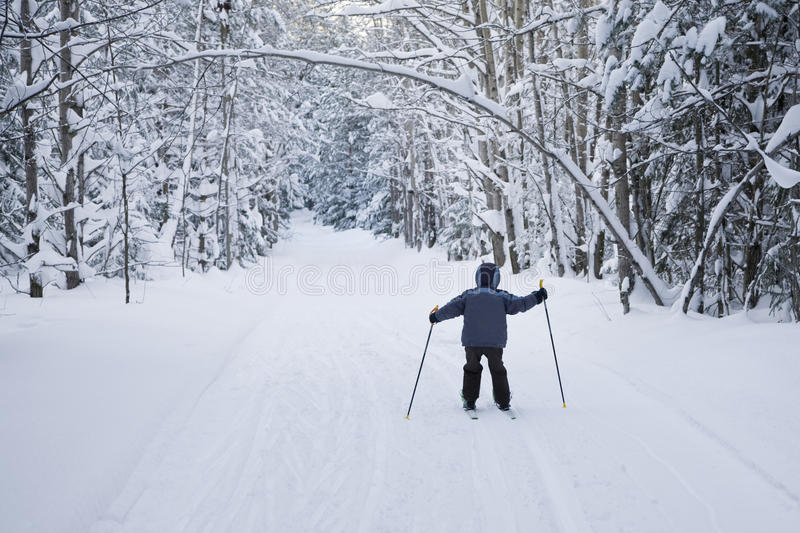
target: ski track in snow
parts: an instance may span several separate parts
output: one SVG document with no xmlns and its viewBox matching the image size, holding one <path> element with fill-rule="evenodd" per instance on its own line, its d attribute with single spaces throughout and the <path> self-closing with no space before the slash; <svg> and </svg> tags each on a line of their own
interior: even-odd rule
<svg viewBox="0 0 800 533">
<path fill-rule="evenodd" d="M 688 425 L 719 447 L 721 451 L 729 455 L 743 466 L 762 479 L 763 483 L 774 489 L 779 495 L 795 506 L 800 505 L 800 498 L 782 483 L 760 467 L 753 461 L 742 454 L 735 446 L 718 435 L 712 430 L 683 409 L 678 407 L 674 398 L 650 385 L 632 380 L 621 373 L 604 365 L 593 363 L 593 364 L 614 375 L 638 393 L 660 404 L 665 408 L 684 418 Z M 631 437 L 641 441 L 638 437 L 631 435 Z"/>
<path fill-rule="evenodd" d="M 167 415 L 109 508 L 91 526 L 92 533 L 317 531 L 588 532 L 695 532 L 796 531 L 800 518 L 797 482 L 781 478 L 698 417 L 689 414 L 667 394 L 617 367 L 580 357 L 568 342 L 560 356 L 568 408 L 561 408 L 549 344 L 541 331 L 514 341 L 522 320 L 542 322 L 538 307 L 512 325 L 506 358 L 518 419 L 512 421 L 492 406 L 489 370 L 484 371 L 478 421 L 471 421 L 460 412 L 462 350 L 457 339 L 460 324 L 435 326 L 410 420 L 404 418 L 427 331 L 425 313 L 438 298 L 421 292 L 407 298 L 369 295 L 313 296 L 292 291 L 261 296 L 260 317 L 231 345 L 220 366 L 196 395 Z M 415 255 L 394 244 L 379 244 L 363 231 L 336 232 L 312 225 L 307 214 L 295 217 L 294 237 L 275 249 L 275 265 L 309 262 L 322 266 L 385 264 Z M 601 325 L 609 322 L 599 313 L 589 288 L 580 296 Z M 556 334 L 556 343 L 574 333 L 564 325 Z M 555 290 L 551 314 L 563 317 Z M 539 342 L 531 358 L 530 339 Z"/>
</svg>

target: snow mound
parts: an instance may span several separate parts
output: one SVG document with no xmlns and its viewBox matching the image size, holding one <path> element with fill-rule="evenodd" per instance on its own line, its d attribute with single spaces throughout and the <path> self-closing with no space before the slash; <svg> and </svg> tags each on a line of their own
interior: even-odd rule
<svg viewBox="0 0 800 533">
<path fill-rule="evenodd" d="M 800 132 L 800 103 L 790 108 L 784 117 L 780 125 L 775 132 L 767 145 L 765 149 L 766 153 L 770 153 L 773 151 L 789 137 Z"/>
<path fill-rule="evenodd" d="M 365 100 L 366 104 L 371 107 L 377 109 L 391 109 L 395 107 L 393 103 L 384 93 L 380 92 L 376 92 L 369 96 Z"/>
</svg>

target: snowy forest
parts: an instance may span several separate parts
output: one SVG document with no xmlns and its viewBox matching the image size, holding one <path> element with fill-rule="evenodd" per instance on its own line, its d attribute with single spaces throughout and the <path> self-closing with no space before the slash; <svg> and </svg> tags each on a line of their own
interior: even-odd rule
<svg viewBox="0 0 800 533">
<path fill-rule="evenodd" d="M 799 533 L 800 527 L 800 190 L 800 1 L 779 0 L 5 0 L 0 25 L 0 533 L 324 532 L 461 533 Z"/>
<path fill-rule="evenodd" d="M 653 303 L 721 317 L 760 305 L 781 321 L 800 321 L 800 4 L 790 0 L 633 1 L 629 0 L 387 0 L 383 2 L 216 0 L 145 1 L 13 0 L 5 2 L 0 40 L 0 272 L 17 291 L 41 298 L 50 284 L 69 290 L 96 276 L 146 279 L 153 265 L 200 272 L 253 263 L 279 240 L 291 212 L 300 207 L 312 208 L 316 220 L 339 229 L 362 228 L 382 236 L 402 239 L 409 248 L 443 247 L 452 261 L 486 257 L 516 273 L 529 269 L 572 278 L 615 280 L 626 313 L 632 291 L 642 291 Z"/>
</svg>

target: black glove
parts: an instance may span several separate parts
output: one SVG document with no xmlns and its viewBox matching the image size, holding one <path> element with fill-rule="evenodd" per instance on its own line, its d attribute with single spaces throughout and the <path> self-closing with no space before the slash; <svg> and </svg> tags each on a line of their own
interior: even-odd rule
<svg viewBox="0 0 800 533">
<path fill-rule="evenodd" d="M 434 324 L 439 322 L 439 321 L 436 316 L 436 314 L 435 312 L 431 312 L 429 315 L 429 320 L 431 324 Z"/>
<path fill-rule="evenodd" d="M 545 288 L 541 287 L 537 292 L 537 294 L 539 298 L 540 303 L 548 298 L 548 294 Z"/>
</svg>

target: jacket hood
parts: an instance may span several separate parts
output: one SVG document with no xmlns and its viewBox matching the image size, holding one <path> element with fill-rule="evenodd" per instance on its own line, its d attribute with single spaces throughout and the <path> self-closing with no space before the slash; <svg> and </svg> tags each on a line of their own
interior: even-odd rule
<svg viewBox="0 0 800 533">
<path fill-rule="evenodd" d="M 477 287 L 487 287 L 494 290 L 499 286 L 500 280 L 500 269 L 493 263 L 489 263 L 487 262 L 480 265 L 476 271 L 475 278 Z"/>
</svg>

